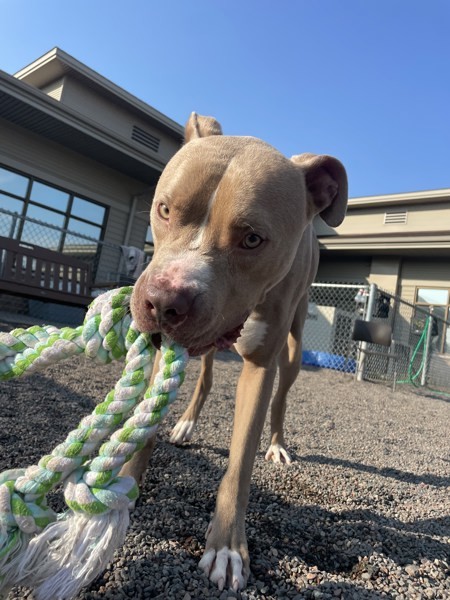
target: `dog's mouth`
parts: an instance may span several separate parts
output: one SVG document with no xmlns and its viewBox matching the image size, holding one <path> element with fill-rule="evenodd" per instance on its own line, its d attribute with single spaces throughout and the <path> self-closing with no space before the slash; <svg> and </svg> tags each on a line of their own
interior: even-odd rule
<svg viewBox="0 0 450 600">
<path fill-rule="evenodd" d="M 241 324 L 227 332 L 215 340 L 214 345 L 218 350 L 222 350 L 229 349 L 237 340 L 240 336 L 242 330 L 244 326 L 244 321 Z"/>
<path fill-rule="evenodd" d="M 183 339 L 177 338 L 177 330 L 164 332 L 172 339 L 181 345 L 186 347 L 190 356 L 197 356 L 205 353 L 213 348 L 220 350 L 226 350 L 230 349 L 240 336 L 245 322 L 245 320 L 238 325 L 211 341 L 206 343 L 193 341 L 192 343 L 187 343 L 182 340 Z M 152 334 L 153 345 L 160 350 L 162 339 L 161 333 L 156 333 Z"/>
</svg>

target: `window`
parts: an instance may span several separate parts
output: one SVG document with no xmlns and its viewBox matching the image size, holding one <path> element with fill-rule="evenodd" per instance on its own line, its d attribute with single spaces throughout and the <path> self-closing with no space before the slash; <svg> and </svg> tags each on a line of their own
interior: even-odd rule
<svg viewBox="0 0 450 600">
<path fill-rule="evenodd" d="M 29 204 L 26 216 L 43 222 L 43 224 L 38 224 L 31 221 L 25 220 L 22 224 L 20 235 L 20 240 L 41 246 L 54 250 L 60 250 L 62 243 L 62 238 L 63 234 L 61 230 L 64 226 L 64 215 L 36 206 Z M 44 226 L 44 223 L 55 226 L 51 227 Z"/>
<path fill-rule="evenodd" d="M 450 311 L 450 290 L 443 288 L 418 288 L 416 292 L 416 306 L 420 309 L 416 311 L 414 322 L 415 324 L 416 333 L 420 333 L 423 329 L 428 314 L 432 314 L 434 318 L 431 323 L 432 328 L 431 333 L 431 348 L 436 352 L 445 353 L 450 352 L 450 327 L 445 323 L 449 321 Z"/>
<path fill-rule="evenodd" d="M 106 222 L 107 208 L 99 203 L 75 195 L 69 191 L 18 173 L 0 166 L 0 234 L 58 251 L 64 251 L 71 254 L 78 253 L 82 247 L 89 246 L 91 254 L 98 250 L 96 242 L 102 240 Z M 2 210 L 17 214 L 25 218 L 1 212 Z M 67 230 L 71 231 L 74 235 L 68 234 Z M 88 241 L 86 237 L 93 238 Z"/>
<path fill-rule="evenodd" d="M 448 304 L 448 297 L 449 293 L 448 290 L 442 289 L 437 289 L 419 288 L 417 291 L 417 303 L 435 306 L 436 305 L 444 305 Z"/>
<path fill-rule="evenodd" d="M 32 202 L 40 204 L 49 208 L 55 209 L 59 211 L 66 212 L 67 210 L 69 199 L 69 194 L 53 187 L 36 181 L 34 181 L 32 185 L 31 194 L 30 198 Z"/>
<path fill-rule="evenodd" d="M 0 190 L 4 191 L 17 196 L 24 197 L 26 194 L 29 183 L 29 179 L 10 170 L 0 167 Z"/>
<path fill-rule="evenodd" d="M 0 193 L 0 209 L 8 210 L 8 211 L 17 213 L 22 215 L 24 204 L 23 200 L 16 199 L 6 195 L 7 194 Z"/>
<path fill-rule="evenodd" d="M 73 198 L 71 213 L 73 215 L 89 221 L 99 224 L 103 223 L 105 216 L 106 211 L 105 207 L 77 197 Z"/>
<path fill-rule="evenodd" d="M 149 226 L 147 230 L 145 242 L 144 247 L 144 252 L 149 256 L 153 255 L 154 249 L 153 235 L 152 234 L 151 227 Z"/>
<path fill-rule="evenodd" d="M 6 237 L 17 238 L 17 233 L 21 222 L 19 218 L 23 211 L 24 201 L 10 197 L 5 194 L 0 193 L 0 210 L 8 211 L 12 214 L 0 213 L 0 235 Z"/>
<path fill-rule="evenodd" d="M 101 235 L 101 227 L 86 222 L 79 219 L 73 218 L 69 218 L 68 229 L 94 239 L 100 239 Z"/>
</svg>

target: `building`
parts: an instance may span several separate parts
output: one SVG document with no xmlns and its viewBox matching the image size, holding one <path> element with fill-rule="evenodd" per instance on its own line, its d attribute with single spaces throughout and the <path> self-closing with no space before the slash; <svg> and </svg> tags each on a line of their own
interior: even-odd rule
<svg viewBox="0 0 450 600">
<path fill-rule="evenodd" d="M 343 223 L 333 231 L 319 219 L 315 222 L 321 248 L 321 260 L 317 281 L 356 283 L 374 283 L 382 289 L 399 296 L 405 301 L 428 310 L 432 307 L 439 323 L 439 338 L 436 345 L 440 352 L 450 352 L 450 329 L 444 322 L 450 320 L 450 189 L 357 198 L 350 199 L 347 215 Z"/>
<path fill-rule="evenodd" d="M 148 214 L 156 183 L 165 165 L 182 143 L 183 130 L 181 126 L 58 48 L 55 48 L 14 75 L 0 72 L 0 236 L 14 238 L 78 257 L 92 263 L 95 280 L 98 284 L 121 284 L 127 274 L 121 247 L 143 248 L 150 241 Z M 317 279 L 322 282 L 375 283 L 381 288 L 413 304 L 428 308 L 433 305 L 436 316 L 442 319 L 438 347 L 443 352 L 450 350 L 449 332 L 444 323 L 450 316 L 450 189 L 350 199 L 347 217 L 335 231 L 317 219 L 316 226 L 321 247 L 321 262 Z M 47 318 L 43 312 L 37 318 Z"/>
<path fill-rule="evenodd" d="M 182 143 L 183 128 L 166 116 L 122 89 L 60 49 L 55 48 L 12 76 L 0 70 L 0 236 L 14 238 L 78 257 L 92 262 L 95 280 L 103 282 L 119 282 L 127 270 L 120 246 L 143 249 L 145 243 L 151 242 L 148 215 L 156 183 L 164 167 Z"/>
</svg>

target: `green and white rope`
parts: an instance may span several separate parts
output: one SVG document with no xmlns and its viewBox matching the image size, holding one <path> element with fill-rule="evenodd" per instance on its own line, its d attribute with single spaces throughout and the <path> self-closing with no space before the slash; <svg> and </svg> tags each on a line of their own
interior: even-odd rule
<svg viewBox="0 0 450 600">
<path fill-rule="evenodd" d="M 37 598 L 70 598 L 104 569 L 114 550 L 124 537 L 128 523 L 128 504 L 138 496 L 137 485 L 131 477 L 117 477 L 122 465 L 146 444 L 167 412 L 183 379 L 188 356 L 183 348 L 163 340 L 160 370 L 151 389 L 145 392 L 150 379 L 155 349 L 148 334 L 141 334 L 134 328 L 128 308 L 132 287 L 110 291 L 97 298 L 88 310 L 84 324 L 76 329 L 44 327 L 15 330 L 9 334 L 0 334 L 0 379 L 6 379 L 42 369 L 51 364 L 83 352 L 90 358 L 105 363 L 126 357 L 125 370 L 115 387 L 95 409 L 91 415 L 84 418 L 76 429 L 70 432 L 64 441 L 35 465 L 24 470 L 13 470 L 0 475 L 0 595 L 12 585 L 24 582 L 37 588 Z M 65 502 L 76 516 L 54 522 L 56 517 L 46 504 L 45 494 L 65 480 Z M 109 435 L 109 440 L 101 446 L 97 457 L 88 460 Z M 117 430 L 134 408 L 134 414 Z M 87 535 L 91 541 L 87 545 L 82 541 Z"/>
<path fill-rule="evenodd" d="M 129 302 L 133 287 L 124 287 L 117 290 L 111 290 L 96 298 L 88 310 L 83 325 L 73 329 L 68 327 L 60 329 L 52 326 L 34 326 L 27 329 L 15 329 L 9 333 L 0 333 L 0 380 L 5 380 L 43 369 L 62 360 L 84 352 L 88 358 L 105 364 L 124 357 L 127 350 L 126 343 L 131 344 L 139 334 L 132 326 L 132 320 L 129 311 Z"/>
</svg>

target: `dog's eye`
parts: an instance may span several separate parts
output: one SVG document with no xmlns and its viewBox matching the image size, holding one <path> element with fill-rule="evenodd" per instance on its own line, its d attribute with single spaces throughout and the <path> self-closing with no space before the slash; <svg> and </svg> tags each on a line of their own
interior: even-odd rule
<svg viewBox="0 0 450 600">
<path fill-rule="evenodd" d="M 158 206 L 158 212 L 159 216 L 165 220 L 168 220 L 169 218 L 170 211 L 168 206 L 166 204 L 162 203 L 161 202 Z"/>
<path fill-rule="evenodd" d="M 261 245 L 263 241 L 262 237 L 255 233 L 250 233 L 243 238 L 242 246 L 246 249 L 254 249 Z"/>
</svg>

